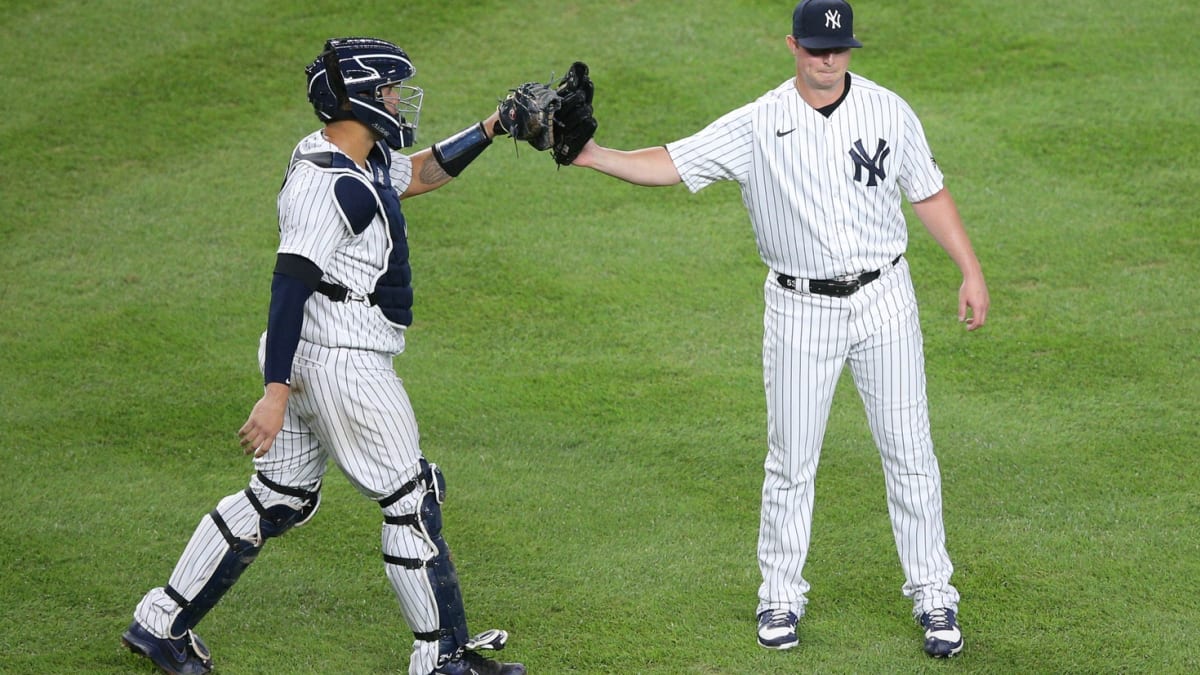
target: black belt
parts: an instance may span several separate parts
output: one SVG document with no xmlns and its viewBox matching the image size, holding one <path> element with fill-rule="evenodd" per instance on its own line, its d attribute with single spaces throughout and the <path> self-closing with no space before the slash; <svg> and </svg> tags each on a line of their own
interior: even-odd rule
<svg viewBox="0 0 1200 675">
<path fill-rule="evenodd" d="M 896 265 L 903 256 L 898 254 L 887 267 L 857 275 L 849 275 L 827 280 L 806 280 L 782 274 L 777 274 L 776 279 L 779 285 L 790 290 L 805 290 L 813 294 L 836 297 L 846 297 L 852 295 L 867 284 L 879 278 L 884 271 Z"/>
</svg>

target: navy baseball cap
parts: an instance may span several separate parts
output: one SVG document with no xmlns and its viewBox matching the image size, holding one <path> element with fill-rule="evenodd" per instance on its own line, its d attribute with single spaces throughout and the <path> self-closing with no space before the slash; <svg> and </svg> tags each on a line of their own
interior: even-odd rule
<svg viewBox="0 0 1200 675">
<path fill-rule="evenodd" d="M 853 35 L 853 12 L 849 4 L 843 0 L 802 0 L 795 8 L 793 14 L 793 35 L 797 43 L 807 49 L 823 49 L 856 48 L 864 46 Z"/>
</svg>

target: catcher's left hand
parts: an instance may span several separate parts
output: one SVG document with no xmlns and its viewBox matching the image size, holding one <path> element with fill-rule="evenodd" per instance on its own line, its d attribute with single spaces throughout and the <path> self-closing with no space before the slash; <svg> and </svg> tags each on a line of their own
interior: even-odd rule
<svg viewBox="0 0 1200 675">
<path fill-rule="evenodd" d="M 501 101 L 497 109 L 499 114 L 499 124 L 502 130 L 514 139 L 527 141 L 540 152 L 554 146 L 555 116 L 561 106 L 561 100 L 557 91 L 544 84 L 537 82 L 527 82 L 510 91 L 509 95 Z"/>
</svg>

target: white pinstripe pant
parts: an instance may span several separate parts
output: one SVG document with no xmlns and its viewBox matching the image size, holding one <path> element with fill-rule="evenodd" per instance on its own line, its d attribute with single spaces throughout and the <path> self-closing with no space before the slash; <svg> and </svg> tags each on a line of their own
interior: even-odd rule
<svg viewBox="0 0 1200 675">
<path fill-rule="evenodd" d="M 275 484 L 316 491 L 331 458 L 360 493 L 375 501 L 391 495 L 418 473 L 420 460 L 419 437 L 409 398 L 394 370 L 392 357 L 383 353 L 345 349 L 331 349 L 301 341 L 293 363 L 293 378 L 283 428 L 268 454 L 254 460 L 255 468 Z M 169 578 L 169 584 L 190 599 L 206 585 L 229 548 L 209 516 L 203 517 Z M 438 606 L 426 571 L 385 567 L 407 623 L 416 632 L 435 631 L 439 625 Z M 384 524 L 382 530 L 382 552 L 399 557 L 427 560 L 438 553 L 431 541 L 410 527 Z M 155 634 L 163 637 L 181 609 L 161 586 L 148 592 L 135 610 L 135 618 Z M 262 545 L 258 515 L 240 491 L 221 500 L 217 508 L 235 536 Z M 421 675 L 432 672 L 438 655 L 437 642 L 414 640 L 409 671 Z M 416 489 L 385 509 L 383 515 L 415 514 L 424 491 Z M 300 501 L 270 492 L 253 476 L 250 485 L 262 502 Z"/>
<path fill-rule="evenodd" d="M 883 466 L 890 519 L 905 580 L 902 593 L 914 601 L 914 615 L 939 607 L 957 608 L 959 594 L 950 581 L 953 568 L 945 547 L 940 475 L 930 433 L 922 335 L 907 259 L 849 297 L 839 298 L 795 292 L 780 287 L 771 273 L 765 285 L 764 342 L 764 381 L 768 413 L 768 451 L 765 463 L 758 555 L 763 581 L 759 590 L 758 611 L 781 608 L 803 615 L 810 586 L 801 574 L 810 545 L 815 475 L 834 393 L 844 364 L 849 362 Z"/>
<path fill-rule="evenodd" d="M 360 493 L 372 499 L 385 498 L 415 475 L 421 455 L 416 420 L 408 397 L 395 371 L 392 357 L 384 353 L 347 349 L 332 349 L 301 341 L 293 362 L 293 379 L 283 429 L 271 450 L 255 462 L 257 468 L 270 478 L 285 485 L 302 485 L 324 474 L 327 459 L 332 459 Z"/>
<path fill-rule="evenodd" d="M 265 474 L 304 475 L 324 470 L 327 456 L 333 460 L 359 492 L 375 501 L 391 495 L 418 473 L 421 454 L 415 416 L 408 396 L 395 370 L 391 355 L 350 349 L 330 349 L 302 342 L 293 361 L 292 389 L 283 430 L 271 451 L 256 463 Z M 415 632 L 434 632 L 439 626 L 438 606 L 426 571 L 384 566 L 406 621 Z M 406 558 L 427 560 L 438 554 L 434 544 L 411 527 L 385 524 L 382 528 L 382 549 L 385 554 Z M 438 655 L 437 643 L 414 639 L 409 671 L 415 675 L 432 672 Z M 417 489 L 383 510 L 385 515 L 402 515 L 416 512 L 424 492 Z"/>
</svg>

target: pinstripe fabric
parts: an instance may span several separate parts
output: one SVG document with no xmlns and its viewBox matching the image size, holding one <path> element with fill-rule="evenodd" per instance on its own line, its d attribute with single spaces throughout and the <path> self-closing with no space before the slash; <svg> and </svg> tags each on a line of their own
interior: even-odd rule
<svg viewBox="0 0 1200 675">
<path fill-rule="evenodd" d="M 389 354 L 355 349 L 322 347 L 302 340 L 294 358 L 291 388 L 284 426 L 271 451 L 255 461 L 258 469 L 277 481 L 303 480 L 322 475 L 330 458 L 359 491 L 375 501 L 391 495 L 416 475 L 421 454 L 415 416 L 409 399 Z M 436 599 L 427 571 L 384 564 L 384 570 L 398 600 L 404 620 L 413 632 L 424 633 L 438 630 L 440 618 Z M 437 553 L 436 547 L 413 527 L 384 524 L 380 532 L 383 555 L 430 561 Z M 409 673 L 420 675 L 433 671 L 438 657 L 438 643 L 413 640 Z M 417 489 L 383 510 L 385 515 L 406 515 L 415 513 L 425 490 Z"/>
<path fill-rule="evenodd" d="M 280 240 L 278 252 L 299 255 L 313 262 L 324 271 L 324 280 L 344 286 L 362 297 L 375 290 L 376 281 L 384 274 L 391 245 L 386 222 L 378 212 L 365 231 L 356 236 L 341 213 L 333 196 L 333 186 L 338 177 L 347 174 L 357 175 L 369 185 L 372 177 L 364 171 L 352 169 L 326 169 L 301 160 L 290 172 L 278 197 Z M 387 320 L 380 309 L 360 302 L 334 302 L 320 294 L 314 294 L 306 304 L 301 336 L 305 341 L 326 346 L 370 350 L 394 354 L 402 353 L 404 346 L 404 328 Z M 402 193 L 411 181 L 411 160 L 405 155 L 393 152 L 389 173 L 397 192 Z M 296 149 L 307 155 L 338 150 L 317 131 L 302 140 Z"/>
<path fill-rule="evenodd" d="M 942 518 L 940 474 L 930 434 L 919 318 L 906 260 L 849 298 L 833 298 L 785 290 L 770 276 L 764 286 L 764 381 L 768 414 L 768 440 L 758 552 L 763 581 L 759 591 L 759 610 L 785 608 L 803 614 L 810 585 L 801 575 L 811 539 L 815 474 L 835 389 L 844 365 L 848 363 L 866 410 L 868 422 L 881 456 L 893 533 L 905 578 L 902 593 L 913 600 L 916 614 L 939 607 L 956 608 L 959 596 L 949 581 L 953 568 L 946 550 Z"/>
<path fill-rule="evenodd" d="M 293 362 L 293 375 L 284 426 L 270 452 L 255 460 L 256 467 L 271 479 L 287 485 L 301 484 L 323 473 L 327 460 L 331 459 L 362 494 L 374 500 L 386 497 L 416 475 L 420 457 L 419 436 L 411 403 L 389 356 L 381 353 L 350 349 L 333 349 L 302 341 Z"/>
<path fill-rule="evenodd" d="M 850 364 L 883 465 L 889 513 L 905 580 L 901 590 L 914 604 L 914 615 L 939 607 L 957 608 L 959 593 L 949 582 L 953 569 L 945 547 L 939 470 L 930 435 L 922 340 L 916 302 L 906 259 L 892 268 L 891 261 L 906 250 L 908 233 L 900 198 L 919 202 L 939 192 L 944 182 L 915 113 L 899 96 L 864 78 L 852 74 L 846 97 L 828 118 L 806 104 L 791 78 L 757 100 L 727 114 L 695 134 L 666 146 L 686 187 L 694 192 L 718 180 L 738 181 L 762 259 L 771 270 L 765 283 L 763 366 L 768 424 L 758 555 L 762 578 L 757 612 L 782 608 L 803 616 L 810 585 L 802 575 L 811 540 L 815 474 L 836 386 L 844 366 Z M 808 281 L 881 269 L 882 276 L 849 297 L 830 297 L 782 288 L 775 279 L 777 272 Z"/>
<path fill-rule="evenodd" d="M 866 79 L 853 75 L 850 92 L 830 119 L 809 107 L 800 97 L 790 79 L 755 101 L 727 114 L 694 135 L 666 145 L 687 188 L 694 192 L 718 180 L 737 180 L 753 226 L 759 252 L 765 264 L 777 272 L 804 279 L 824 279 L 881 268 L 907 247 L 907 229 L 900 202 L 901 189 L 912 202 L 926 199 L 942 189 L 942 178 L 914 112 L 902 99 Z M 855 166 L 849 155 L 858 139 L 873 147 L 878 139 L 886 139 L 892 151 L 885 163 L 889 175 L 874 188 L 854 180 Z"/>
</svg>

